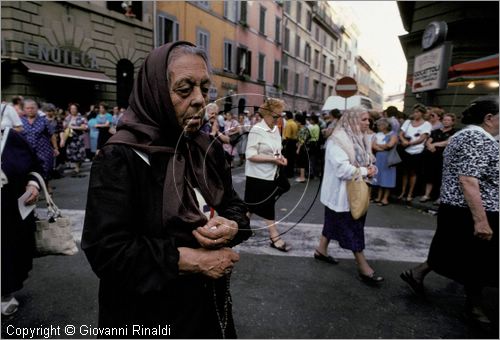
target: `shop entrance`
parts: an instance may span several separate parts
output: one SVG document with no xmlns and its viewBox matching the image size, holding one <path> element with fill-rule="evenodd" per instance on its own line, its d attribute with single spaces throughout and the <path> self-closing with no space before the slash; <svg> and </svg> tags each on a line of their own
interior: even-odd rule
<svg viewBox="0 0 500 340">
<path fill-rule="evenodd" d="M 42 100 L 46 102 L 52 103 L 58 107 L 66 110 L 69 103 L 75 102 L 79 104 L 82 115 L 88 111 L 91 104 L 96 104 L 103 99 L 101 99 L 101 84 L 96 82 L 69 78 L 39 75 L 34 75 L 34 74 L 29 77 L 32 82 L 32 84 L 40 93 L 38 97 Z"/>
</svg>

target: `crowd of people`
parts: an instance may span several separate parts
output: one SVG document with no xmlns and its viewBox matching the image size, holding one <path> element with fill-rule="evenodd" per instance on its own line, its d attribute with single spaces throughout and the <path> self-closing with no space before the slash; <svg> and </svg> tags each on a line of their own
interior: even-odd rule
<svg viewBox="0 0 500 340">
<path fill-rule="evenodd" d="M 117 107 L 109 114 L 104 102 L 92 107 L 83 115 L 77 103 L 71 103 L 66 112 L 48 104 L 38 105 L 34 100 L 16 98 L 10 105 L 2 104 L 2 128 L 13 130 L 10 145 L 24 146 L 25 165 L 17 177 L 5 159 L 13 146 L 2 147 L 2 212 L 24 191 L 29 192 L 27 204 L 37 199 L 39 186 L 28 174 L 37 169 L 48 181 L 57 164 L 73 163 L 75 176 L 80 176 L 82 161 L 93 159 L 81 246 L 93 270 L 99 278 L 99 327 L 120 327 L 140 323 L 146 326 L 172 325 L 173 337 L 234 338 L 236 333 L 232 316 L 230 277 L 240 255 L 230 248 L 251 237 L 250 219 L 254 213 L 264 219 L 268 229 L 271 247 L 285 253 L 292 248 L 281 236 L 276 220 L 275 203 L 287 189 L 282 178 L 293 178 L 299 184 L 318 177 L 322 180 L 320 201 L 325 207 L 324 226 L 313 255 L 316 260 L 334 265 L 340 262 L 327 252 L 332 239 L 353 253 L 359 279 L 370 286 L 379 286 L 384 279 L 369 263 L 364 254 L 366 213 L 354 218 L 349 201 L 347 183 L 359 177 L 374 189 L 373 202 L 386 207 L 401 174 L 400 199 L 410 203 L 418 191 L 417 180 L 422 179 L 422 202 L 439 198 L 438 227 L 426 262 L 400 274 L 417 294 L 422 294 L 424 276 L 432 270 L 465 284 L 470 316 L 482 322 L 488 321 L 480 306 L 481 288 L 491 284 L 498 286 L 498 143 L 498 96 L 477 99 L 464 111 L 462 123 L 470 125 L 458 132 L 454 129 L 455 116 L 438 108 L 416 104 L 409 117 L 392 106 L 379 113 L 360 107 L 342 111 L 334 110 L 321 114 L 288 111 L 282 99 L 266 98 L 256 111 L 244 110 L 237 115 L 207 101 L 210 84 L 210 65 L 205 51 L 187 42 L 180 41 L 155 48 L 145 60 L 135 81 L 127 111 Z M 13 293 L 20 288 L 31 266 L 30 260 L 12 270 L 4 261 L 18 259 L 18 251 L 4 244 L 9 239 L 28 237 L 32 242 L 32 219 L 20 221 L 15 210 L 9 223 L 30 224 L 22 235 L 13 228 L 2 228 L 2 315 L 15 313 L 18 304 Z M 244 200 L 233 189 L 231 168 L 244 165 L 246 180 Z M 398 165 L 389 164 L 390 153 L 395 150 L 402 160 Z"/>
</svg>

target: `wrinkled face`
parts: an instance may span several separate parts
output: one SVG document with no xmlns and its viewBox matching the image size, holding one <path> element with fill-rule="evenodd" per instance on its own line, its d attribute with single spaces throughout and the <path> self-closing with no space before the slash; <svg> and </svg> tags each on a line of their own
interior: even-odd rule
<svg viewBox="0 0 500 340">
<path fill-rule="evenodd" d="M 37 104 L 29 102 L 24 104 L 24 111 L 27 116 L 31 118 L 35 117 L 37 114 L 37 109 L 38 111 Z"/>
<path fill-rule="evenodd" d="M 369 121 L 369 114 L 366 112 L 361 115 L 359 125 L 360 123 L 360 131 L 363 132 L 363 133 L 368 131 L 370 122 Z"/>
<path fill-rule="evenodd" d="M 443 126 L 447 128 L 450 127 L 452 127 L 454 124 L 454 119 L 453 121 L 452 117 L 448 116 L 444 116 L 442 122 Z"/>
<path fill-rule="evenodd" d="M 180 56 L 172 61 L 168 69 L 170 77 L 170 95 L 174 108 L 179 126 L 187 132 L 193 132 L 199 129 L 201 125 L 203 114 L 203 109 L 205 105 L 210 84 L 210 80 L 207 66 L 204 60 L 199 56 L 189 54 Z"/>
<path fill-rule="evenodd" d="M 265 112 L 267 113 L 263 114 L 263 118 L 262 118 L 266 123 L 268 126 L 272 128 L 277 124 L 280 117 L 280 114 L 273 112 Z"/>
</svg>

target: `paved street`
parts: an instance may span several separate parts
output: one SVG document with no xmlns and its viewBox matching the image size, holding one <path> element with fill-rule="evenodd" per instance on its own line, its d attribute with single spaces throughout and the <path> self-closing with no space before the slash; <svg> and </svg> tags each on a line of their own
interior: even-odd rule
<svg viewBox="0 0 500 340">
<path fill-rule="evenodd" d="M 339 248 L 334 241 L 330 247 L 330 253 L 342 261 L 337 267 L 315 261 L 311 256 L 321 234 L 323 210 L 318 198 L 314 201 L 320 180 L 315 179 L 306 184 L 292 183 L 292 189 L 279 200 L 277 208 L 282 236 L 293 248 L 289 253 L 281 253 L 269 247 L 268 234 L 258 218 L 251 221 L 256 236 L 236 248 L 241 254 L 241 260 L 233 271 L 232 286 L 235 319 L 239 338 L 498 338 L 498 323 L 492 329 L 483 329 L 467 323 L 463 315 L 464 293 L 462 286 L 431 272 L 426 281 L 426 298 L 416 298 L 399 278 L 399 273 L 418 262 L 425 260 L 436 222 L 435 215 L 426 211 L 433 206 L 409 206 L 394 204 L 385 207 L 371 206 L 368 214 L 366 232 L 366 254 L 374 268 L 387 279 L 380 288 L 367 287 L 358 280 L 352 254 Z M 34 260 L 34 268 L 23 290 L 17 295 L 21 305 L 18 313 L 11 317 L 2 319 L 2 338 L 13 338 L 7 333 L 18 327 L 64 327 L 68 325 L 97 325 L 97 279 L 90 269 L 83 252 L 67 257 L 50 256 Z M 75 239 L 80 240 L 85 206 L 88 177 L 73 178 L 69 176 L 52 182 L 55 187 L 54 200 L 67 216 L 72 217 Z M 485 294 L 491 319 L 498 320 L 498 289 L 490 289 Z M 243 193 L 244 175 L 242 167 L 234 169 L 233 175 L 236 191 Z M 94 334 L 77 334 L 73 338 L 95 338 Z M 69 338 L 62 330 L 60 335 L 52 338 Z M 84 173 L 88 174 L 90 163 L 85 163 Z"/>
</svg>

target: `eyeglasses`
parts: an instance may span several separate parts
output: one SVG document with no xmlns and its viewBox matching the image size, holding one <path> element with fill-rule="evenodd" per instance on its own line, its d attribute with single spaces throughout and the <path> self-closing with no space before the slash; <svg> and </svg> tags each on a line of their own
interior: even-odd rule
<svg viewBox="0 0 500 340">
<path fill-rule="evenodd" d="M 276 120 L 280 118 L 280 116 L 278 115 L 272 115 L 272 118 Z"/>
</svg>

